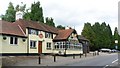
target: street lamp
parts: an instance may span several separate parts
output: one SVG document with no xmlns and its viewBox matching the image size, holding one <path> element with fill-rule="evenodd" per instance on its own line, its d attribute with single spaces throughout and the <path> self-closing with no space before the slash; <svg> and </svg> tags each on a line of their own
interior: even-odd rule
<svg viewBox="0 0 120 68">
<path fill-rule="evenodd" d="M 115 45 L 116 43 L 115 48 L 118 49 L 117 43 L 118 45 L 118 40 L 115 40 Z"/>
</svg>

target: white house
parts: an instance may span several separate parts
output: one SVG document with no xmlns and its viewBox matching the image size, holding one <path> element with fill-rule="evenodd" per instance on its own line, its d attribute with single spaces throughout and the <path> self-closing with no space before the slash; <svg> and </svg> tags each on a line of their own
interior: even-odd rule
<svg viewBox="0 0 120 68">
<path fill-rule="evenodd" d="M 2 21 L 1 19 L 0 24 L 1 26 L 2 24 L 0 31 L 1 29 L 0 34 L 0 43 L 3 43 L 0 46 L 2 47 L 2 51 L 0 53 L 7 55 L 12 54 L 18 55 L 27 54 L 42 54 L 40 53 L 47 54 L 55 53 L 58 54 L 79 54 L 81 53 L 82 55 L 83 51 L 82 49 L 82 45 L 83 44 L 79 43 L 76 30 L 71 28 L 66 29 L 62 30 L 58 29 L 54 27 L 49 26 L 40 22 L 30 21 L 24 20 L 20 17 L 22 16 L 18 16 L 16 21 L 12 23 L 6 21 Z M 21 18 L 18 18 L 19 17 Z"/>
</svg>

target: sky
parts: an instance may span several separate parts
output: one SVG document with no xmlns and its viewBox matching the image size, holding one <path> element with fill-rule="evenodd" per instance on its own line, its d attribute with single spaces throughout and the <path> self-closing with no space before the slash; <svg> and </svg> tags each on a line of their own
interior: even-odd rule
<svg viewBox="0 0 120 68">
<path fill-rule="evenodd" d="M 1 2 L 0 3 L 0 15 L 3 14 L 5 14 L 5 12 L 8 7 L 9 2 L 12 2 L 15 7 L 17 4 L 21 4 L 21 2 L 22 2 L 27 5 L 27 8 L 30 8 L 31 4 L 35 2 L 40 1 L 41 5 L 43 9 L 43 13 L 44 17 L 51 17 L 53 18 L 56 25 L 56 26 L 59 25 L 68 26 L 76 29 L 78 34 L 81 34 L 82 31 L 84 26 L 84 23 L 89 22 L 93 25 L 96 22 L 100 22 L 100 24 L 103 22 L 107 22 L 105 23 L 110 24 L 112 31 L 114 32 L 115 27 L 118 27 L 118 4 L 119 0 L 5 0 Z"/>
</svg>

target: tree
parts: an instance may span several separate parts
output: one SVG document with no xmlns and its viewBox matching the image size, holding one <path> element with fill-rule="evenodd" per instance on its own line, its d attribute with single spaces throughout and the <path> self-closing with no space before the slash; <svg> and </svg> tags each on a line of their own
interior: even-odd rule
<svg viewBox="0 0 120 68">
<path fill-rule="evenodd" d="M 114 34 L 114 40 L 118 40 L 119 35 L 117 27 L 115 27 Z"/>
<path fill-rule="evenodd" d="M 23 2 L 21 2 L 21 5 L 18 5 L 14 8 L 13 4 L 10 2 L 7 10 L 6 9 L 6 13 L 7 14 L 3 15 L 0 16 L 2 19 L 3 20 L 11 22 L 14 22 L 15 20 L 15 15 L 17 11 L 22 11 L 24 14 L 23 19 L 28 20 L 38 21 L 44 23 L 43 10 L 41 6 L 40 7 L 40 2 L 39 1 L 37 2 L 35 4 L 35 2 L 30 6 L 32 7 L 26 10 L 26 4 L 23 4 Z M 52 18 L 51 21 L 53 20 Z M 53 25 L 54 27 L 54 22 Z"/>
<path fill-rule="evenodd" d="M 118 40 L 118 44 L 117 44 L 119 51 L 120 49 L 120 41 L 119 43 L 120 39 L 120 35 L 119 35 L 117 27 L 115 27 L 114 34 L 113 38 L 114 36 L 114 48 L 116 44 L 115 41 L 116 40 Z"/>
<path fill-rule="evenodd" d="M 54 23 L 52 18 L 50 18 L 46 17 L 45 21 L 46 19 L 46 23 L 47 25 L 55 27 L 55 23 Z"/>
<path fill-rule="evenodd" d="M 23 19 L 27 20 L 31 20 L 31 14 L 30 9 L 26 9 L 26 12 L 24 14 Z"/>
<path fill-rule="evenodd" d="M 90 23 L 88 22 L 84 24 L 84 27 L 81 34 L 86 38 L 89 39 L 91 47 L 90 45 L 90 49 L 93 50 L 97 49 L 97 45 L 96 47 L 95 44 L 93 40 L 94 40 L 95 36 L 95 34 Z"/>
<path fill-rule="evenodd" d="M 109 36 L 108 41 L 110 42 L 108 42 L 110 46 L 110 49 L 113 49 L 113 37 L 111 28 L 109 24 L 108 24 L 107 28 L 108 28 L 107 32 L 108 30 L 108 38 Z"/>
<path fill-rule="evenodd" d="M 20 11 L 25 12 L 26 6 L 27 5 L 22 3 L 24 2 L 21 2 L 21 5 L 17 5 L 15 8 L 16 13 L 18 11 Z"/>
<path fill-rule="evenodd" d="M 94 36 L 93 43 L 94 41 L 94 46 L 96 46 L 96 49 L 100 49 L 101 47 L 101 40 L 102 42 L 101 37 L 101 24 L 100 26 L 99 22 L 95 22 L 95 23 L 92 27 L 93 32 L 94 30 Z"/>
<path fill-rule="evenodd" d="M 43 10 L 41 6 L 40 7 L 40 2 L 39 1 L 35 3 L 35 1 L 31 6 L 30 19 L 34 21 L 38 21 L 44 23 Z"/>
<path fill-rule="evenodd" d="M 107 26 L 105 22 L 104 22 L 101 24 L 98 23 L 100 22 L 95 22 L 95 25 L 94 23 L 92 27 L 90 23 L 85 23 L 84 27 L 82 31 L 82 35 L 88 39 L 89 39 L 90 43 L 90 49 L 93 50 L 97 50 L 103 48 L 112 48 L 113 46 L 113 41 L 112 32 L 110 27 L 109 24 Z"/>
<path fill-rule="evenodd" d="M 61 25 L 58 25 L 57 28 L 60 29 L 65 29 L 65 27 Z"/>
<path fill-rule="evenodd" d="M 14 7 L 12 3 L 13 2 L 10 2 L 7 10 L 6 11 L 5 15 L 0 16 L 3 18 L 1 19 L 9 22 L 14 22 L 15 20 L 15 12 Z"/>
</svg>

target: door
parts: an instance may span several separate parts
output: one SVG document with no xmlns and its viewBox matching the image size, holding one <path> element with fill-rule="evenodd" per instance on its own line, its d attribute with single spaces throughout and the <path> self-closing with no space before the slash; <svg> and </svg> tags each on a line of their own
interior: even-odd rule
<svg viewBox="0 0 120 68">
<path fill-rule="evenodd" d="M 42 41 L 39 41 L 38 44 L 38 53 L 41 54 L 42 52 Z"/>
</svg>

